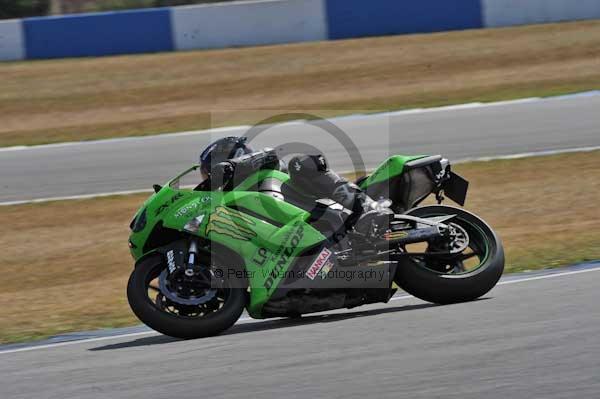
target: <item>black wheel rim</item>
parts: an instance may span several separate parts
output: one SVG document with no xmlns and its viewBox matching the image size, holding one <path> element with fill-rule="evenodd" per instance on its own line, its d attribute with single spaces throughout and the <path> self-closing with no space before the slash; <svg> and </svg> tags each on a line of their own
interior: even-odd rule
<svg viewBox="0 0 600 399">
<path fill-rule="evenodd" d="M 162 264 L 156 264 L 147 274 L 145 280 L 145 289 L 146 299 L 156 308 L 160 311 L 179 318 L 189 318 L 196 319 L 206 317 L 221 312 L 228 302 L 231 296 L 231 290 L 225 280 L 221 281 L 220 287 L 215 289 L 214 296 L 208 301 L 199 305 L 187 305 L 175 302 L 167 297 L 161 290 L 159 279 L 161 273 L 166 269 L 166 265 Z"/>
<path fill-rule="evenodd" d="M 468 232 L 470 240 L 467 248 L 458 254 L 452 255 L 442 255 L 416 256 L 412 258 L 422 267 L 439 274 L 452 275 L 462 275 L 472 273 L 478 271 L 484 267 L 489 257 L 490 251 L 488 240 L 488 235 L 478 226 L 458 216 L 451 221 L 457 224 Z M 429 243 L 425 252 L 443 252 L 444 248 L 439 247 L 437 243 Z M 421 217 L 427 217 L 444 216 L 443 214 L 429 214 Z"/>
</svg>

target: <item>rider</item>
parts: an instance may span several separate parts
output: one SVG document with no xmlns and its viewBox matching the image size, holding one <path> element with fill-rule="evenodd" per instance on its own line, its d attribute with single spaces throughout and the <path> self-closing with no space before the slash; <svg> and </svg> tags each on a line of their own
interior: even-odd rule
<svg viewBox="0 0 600 399">
<path fill-rule="evenodd" d="M 329 169 L 326 159 L 321 153 L 314 155 L 302 155 L 293 157 L 288 164 L 289 172 L 292 184 L 307 194 L 311 194 L 317 198 L 329 198 L 341 204 L 347 209 L 352 211 L 352 219 L 355 223 L 360 216 L 368 212 L 372 214 L 372 207 L 373 201 L 355 184 L 338 175 Z M 210 178 L 214 170 L 219 170 L 222 165 L 229 167 L 225 161 L 251 154 L 257 154 L 246 142 L 247 138 L 231 136 L 217 140 L 206 148 L 200 155 L 201 174 L 206 181 L 200 185 L 210 184 Z M 376 213 L 388 214 L 390 212 L 380 210 Z"/>
</svg>

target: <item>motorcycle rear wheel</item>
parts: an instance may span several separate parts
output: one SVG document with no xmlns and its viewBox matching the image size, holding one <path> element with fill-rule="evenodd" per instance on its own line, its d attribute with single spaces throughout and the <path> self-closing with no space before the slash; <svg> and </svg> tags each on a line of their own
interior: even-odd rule
<svg viewBox="0 0 600 399">
<path fill-rule="evenodd" d="M 407 257 L 399 266 L 394 280 L 398 286 L 417 298 L 433 303 L 444 304 L 472 301 L 486 294 L 496 285 L 504 270 L 504 251 L 500 238 L 482 219 L 471 213 L 459 208 L 437 205 L 439 206 L 426 206 L 409 210 L 406 214 L 422 218 L 449 215 L 457 215 L 450 222 L 457 224 L 468 232 L 470 237 L 469 249 L 459 254 L 445 257 Z M 469 270 L 460 267 L 468 257 L 476 257 L 479 261 L 479 265 Z M 435 252 L 440 250 L 430 245 L 426 252 Z"/>
<path fill-rule="evenodd" d="M 168 307 L 182 310 L 172 312 L 158 299 L 162 295 L 157 287 L 152 287 L 151 282 L 156 280 L 159 275 L 167 266 L 164 257 L 156 255 L 141 260 L 135 267 L 130 276 L 127 288 L 127 295 L 130 306 L 134 313 L 144 324 L 157 331 L 168 336 L 185 339 L 192 339 L 216 335 L 231 327 L 241 316 L 247 301 L 247 293 L 245 289 L 228 287 L 227 281 L 223 282 L 225 286 L 220 295 L 224 301 L 215 310 L 209 311 L 197 310 L 190 307 L 176 305 L 171 303 Z M 157 297 L 151 298 L 149 294 L 153 289 L 156 293 Z M 163 296 L 162 300 L 167 301 Z"/>
</svg>

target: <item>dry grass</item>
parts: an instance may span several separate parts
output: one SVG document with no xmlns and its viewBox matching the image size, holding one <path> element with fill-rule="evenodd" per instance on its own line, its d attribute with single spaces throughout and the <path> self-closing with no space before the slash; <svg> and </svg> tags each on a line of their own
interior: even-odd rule
<svg viewBox="0 0 600 399">
<path fill-rule="evenodd" d="M 0 207 L 0 240 L 2 268 L 5 272 L 0 284 L 0 342 L 28 340 L 62 332 L 133 324 L 137 322 L 130 312 L 125 297 L 125 284 L 133 263 L 127 248 L 128 222 L 146 195 L 136 195 L 88 200 L 55 202 L 46 204 Z M 457 165 L 456 170 L 472 181 L 468 208 L 483 217 L 498 230 L 505 243 L 507 255 L 507 271 L 513 271 L 563 265 L 585 260 L 600 259 L 600 213 L 597 208 L 600 197 L 600 152 L 595 152 L 518 160 Z"/>
<path fill-rule="evenodd" d="M 0 146 L 147 134 L 210 127 L 209 112 L 231 110 L 218 117 L 222 124 L 245 123 L 234 111 L 239 109 L 338 110 L 377 110 L 436 105 L 475 100 L 493 100 L 535 95 L 547 95 L 600 87 L 600 21 L 581 22 L 421 35 L 402 36 L 239 49 L 99 58 L 0 64 Z"/>
<path fill-rule="evenodd" d="M 499 233 L 503 240 L 507 256 L 507 271 L 511 272 L 566 265 L 576 262 L 600 259 L 600 213 L 598 209 L 600 198 L 600 151 L 529 159 L 458 165 L 455 169 L 470 180 L 472 189 L 466 206 L 488 221 Z"/>
<path fill-rule="evenodd" d="M 115 197 L 82 201 L 70 201 L 11 207 L 0 209 L 0 245 L 4 250 L 0 256 L 3 270 L 8 271 L 0 283 L 0 341 L 26 340 L 60 332 L 130 324 L 136 322 L 128 309 L 124 288 L 127 276 L 132 266 L 132 261 L 127 246 L 128 222 L 147 194 L 127 197 Z"/>
</svg>

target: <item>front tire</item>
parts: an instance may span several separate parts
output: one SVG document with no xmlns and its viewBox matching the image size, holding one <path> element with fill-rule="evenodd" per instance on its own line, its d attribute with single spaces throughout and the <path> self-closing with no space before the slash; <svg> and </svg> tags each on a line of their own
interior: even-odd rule
<svg viewBox="0 0 600 399">
<path fill-rule="evenodd" d="M 144 324 L 161 333 L 173 337 L 185 339 L 191 339 L 217 335 L 232 326 L 240 317 L 246 304 L 247 299 L 246 290 L 239 288 L 226 288 L 227 299 L 220 309 L 214 312 L 194 317 L 190 317 L 183 315 L 179 316 L 168 312 L 148 295 L 150 281 L 156 278 L 167 266 L 162 256 L 157 255 L 143 259 L 138 263 L 130 276 L 127 288 L 127 295 L 130 306 L 134 313 Z"/>
<path fill-rule="evenodd" d="M 454 261 L 450 259 L 435 262 L 434 258 L 407 258 L 399 265 L 395 279 L 396 284 L 413 296 L 426 301 L 439 304 L 445 304 L 472 301 L 486 294 L 496 285 L 504 270 L 504 250 L 500 239 L 494 231 L 481 219 L 475 215 L 462 209 L 439 205 L 441 206 L 426 206 L 413 209 L 407 212 L 408 215 L 424 218 L 429 217 L 448 215 L 457 215 L 451 221 L 470 231 L 472 241 L 477 240 L 477 248 L 483 253 L 479 257 L 480 262 L 479 266 L 472 270 L 455 274 L 449 273 L 438 266 Z M 436 267 L 431 267 L 432 263 L 436 263 Z"/>
</svg>

